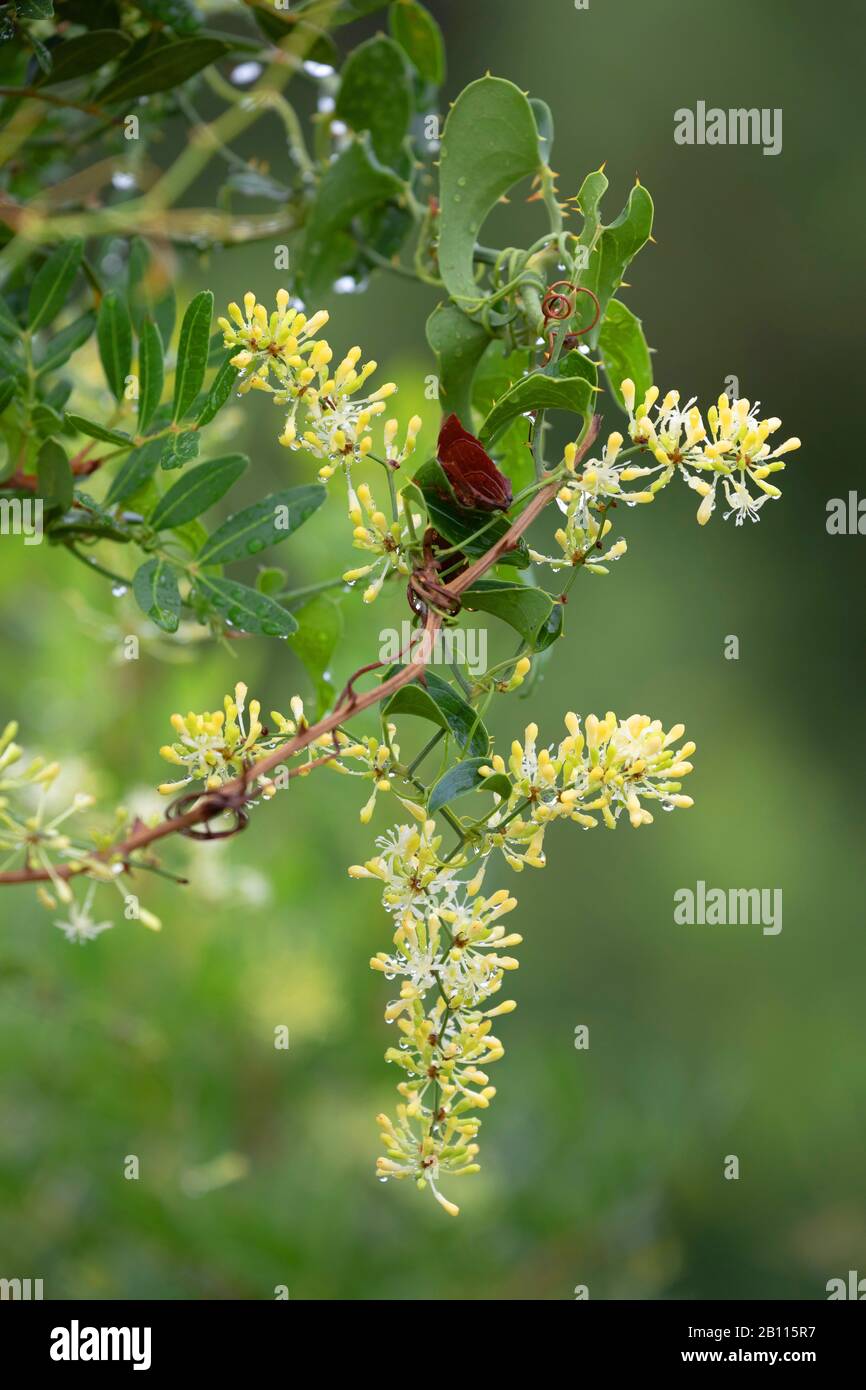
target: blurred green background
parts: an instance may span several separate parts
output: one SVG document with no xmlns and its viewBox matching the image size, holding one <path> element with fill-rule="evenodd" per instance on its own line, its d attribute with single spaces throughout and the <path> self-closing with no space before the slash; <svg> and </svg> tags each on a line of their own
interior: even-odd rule
<svg viewBox="0 0 866 1390">
<path fill-rule="evenodd" d="M 565 709 L 651 713 L 696 739 L 695 808 L 638 833 L 553 829 L 547 870 L 513 879 L 525 941 L 513 987 L 520 1009 L 499 1028 L 507 1049 L 482 1131 L 482 1176 L 451 1188 L 464 1210 L 454 1221 L 408 1184 L 376 1183 L 376 1111 L 392 1104 L 384 982 L 366 964 L 391 938 L 373 886 L 345 876 L 391 820 L 386 797 L 371 828 L 359 824 L 357 786 L 323 771 L 255 815 L 250 831 L 223 847 L 179 847 L 171 861 L 194 880 L 187 889 L 150 879 L 139 891 L 166 924 L 159 936 L 123 919 L 106 891 L 105 907 L 119 925 L 84 950 L 68 945 L 27 889 L 6 889 L 0 902 L 0 1276 L 44 1277 L 46 1297 L 269 1298 L 280 1284 L 296 1299 L 567 1299 L 584 1283 L 593 1298 L 823 1298 L 827 1279 L 866 1268 L 866 1095 L 862 862 L 862 538 L 826 535 L 826 501 L 860 487 L 861 330 L 852 291 L 862 256 L 862 193 L 853 191 L 862 138 L 857 4 L 732 0 L 721 9 L 687 0 L 594 0 L 581 12 L 568 0 L 431 0 L 449 44 L 448 97 L 488 68 L 549 101 L 557 123 L 553 161 L 564 195 L 606 159 L 609 221 L 638 173 L 656 199 L 656 242 L 632 265 L 627 302 L 644 318 L 659 385 L 710 401 L 730 376 L 803 440 L 759 526 L 695 525 L 696 497 L 681 486 L 622 518 L 630 553 L 606 580 L 581 577 L 567 610 L 567 633 L 531 702 L 500 700 L 492 728 L 506 742 L 533 716 L 547 741 L 559 736 Z M 138 662 L 118 661 L 119 634 L 137 630 L 132 608 L 67 557 L 4 540 L 0 622 L 3 716 L 20 718 L 25 745 L 64 759 L 71 784 L 149 805 L 172 710 L 212 708 L 241 676 L 270 710 L 310 684 L 286 645 L 253 638 L 234 659 L 205 645 L 185 665 L 161 659 L 147 639 Z M 356 341 L 402 384 L 401 418 L 420 406 L 430 442 L 437 424 L 421 386 L 433 367 L 422 332 L 434 292 L 384 275 L 362 296 L 334 299 L 329 336 L 337 348 Z M 783 108 L 784 149 L 676 147 L 673 110 L 696 103 Z M 785 928 L 675 926 L 672 893 L 701 879 L 714 886 L 782 888 Z M 210 285 L 219 304 L 251 287 L 267 302 L 280 282 L 268 246 L 178 261 L 181 298 Z M 239 406 L 233 444 L 252 453 L 258 490 L 308 477 L 308 466 L 276 445 L 278 413 L 259 397 Z M 330 574 L 349 537 L 338 499 L 275 557 L 300 585 Z M 336 680 L 364 660 L 381 626 L 404 616 L 398 598 L 353 615 Z M 538 211 L 515 200 L 498 224 L 511 243 L 539 226 Z M 262 121 L 248 147 L 280 169 L 280 133 Z M 290 1051 L 274 1051 L 274 1025 L 289 1026 Z M 127 1154 L 140 1157 L 140 1181 L 122 1177 Z M 740 1157 L 740 1181 L 722 1177 L 727 1154 Z M 576 1025 L 590 1026 L 590 1050 L 574 1050 Z M 739 661 L 724 659 L 727 635 L 739 636 Z"/>
</svg>

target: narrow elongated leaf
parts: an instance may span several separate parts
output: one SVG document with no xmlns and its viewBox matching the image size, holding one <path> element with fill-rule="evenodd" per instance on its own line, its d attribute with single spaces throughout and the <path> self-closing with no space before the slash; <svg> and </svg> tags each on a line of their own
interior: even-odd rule
<svg viewBox="0 0 866 1390">
<path fill-rule="evenodd" d="M 207 366 L 211 323 L 214 299 L 211 291 L 201 291 L 189 304 L 182 323 L 178 347 L 172 419 L 176 421 L 183 418 L 197 397 L 203 382 Z"/>
<path fill-rule="evenodd" d="M 100 104 L 124 102 L 143 95 L 169 90 L 180 85 L 202 69 L 224 56 L 230 48 L 223 40 L 210 38 L 188 38 L 165 44 L 159 48 L 125 64 L 97 95 Z"/>
<path fill-rule="evenodd" d="M 37 459 L 37 475 L 39 495 L 51 505 L 55 505 L 64 510 L 71 506 L 73 495 L 73 477 L 67 455 L 61 446 L 54 439 L 46 441 L 41 447 Z"/>
<path fill-rule="evenodd" d="M 455 413 L 467 428 L 471 429 L 471 396 L 473 379 L 480 361 L 491 339 L 485 327 L 471 319 L 453 304 L 439 304 L 427 320 L 426 331 L 428 343 L 436 355 L 439 369 L 439 399 L 444 414 Z"/>
<path fill-rule="evenodd" d="M 475 710 L 444 680 L 428 669 L 425 673 L 426 687 L 414 682 L 399 689 L 383 706 L 383 714 L 410 714 L 424 719 L 451 733 L 460 749 L 473 756 L 482 757 L 487 755 L 490 742 L 488 733 Z"/>
<path fill-rule="evenodd" d="M 479 290 L 474 277 L 474 248 L 484 220 L 502 196 L 521 179 L 536 172 L 540 164 L 538 133 L 533 113 L 526 96 L 512 83 L 489 75 L 466 86 L 450 110 L 443 132 L 440 175 L 440 236 L 438 257 L 442 278 L 452 298 L 464 307 L 478 302 Z"/>
<path fill-rule="evenodd" d="M 445 53 L 442 33 L 434 17 L 416 0 L 398 0 L 389 7 L 389 26 L 392 37 L 399 43 L 424 81 L 439 87 L 445 78 Z"/>
<path fill-rule="evenodd" d="M 484 775 L 480 769 L 488 764 L 482 756 L 463 760 L 448 770 L 432 787 L 428 801 L 428 810 L 431 815 L 453 800 L 469 791 L 486 791 L 493 792 L 506 799 L 512 791 L 512 783 L 504 773 Z"/>
<path fill-rule="evenodd" d="M 514 385 L 504 393 L 485 420 L 479 436 L 485 444 L 492 444 L 515 418 L 530 411 L 553 408 L 567 410 L 586 416 L 591 411 L 596 392 L 596 369 L 582 354 L 575 350 L 559 361 L 515 381 Z"/>
<path fill-rule="evenodd" d="M 293 611 L 298 624 L 298 631 L 289 638 L 289 644 L 298 656 L 312 680 L 317 693 L 317 712 L 319 716 L 327 709 L 334 697 L 335 689 L 329 678 L 329 665 L 335 649 L 343 634 L 344 622 L 341 609 L 326 594 L 317 594 Z"/>
<path fill-rule="evenodd" d="M 141 335 L 143 319 L 148 315 L 153 318 L 159 328 L 164 345 L 171 340 L 175 321 L 175 301 L 167 264 L 152 254 L 147 242 L 140 237 L 133 237 L 130 243 L 127 280 L 127 298 L 133 325 L 137 334 Z"/>
<path fill-rule="evenodd" d="M 412 107 L 412 93 L 409 69 L 402 48 L 390 38 L 378 35 L 356 46 L 343 66 L 335 111 L 336 116 L 358 133 L 369 131 L 373 149 L 380 160 L 390 167 L 395 167 L 403 153 L 403 143 L 408 131 Z"/>
<path fill-rule="evenodd" d="M 149 518 L 150 525 L 156 530 L 172 528 L 192 520 L 203 513 L 226 493 L 247 467 L 248 461 L 245 455 L 233 454 L 210 460 L 187 471 L 156 504 Z"/>
<path fill-rule="evenodd" d="M 21 332 L 20 327 L 17 321 L 2 298 L 0 298 L 0 337 L 13 338 L 19 337 Z"/>
<path fill-rule="evenodd" d="M 140 433 L 145 433 L 160 403 L 164 381 L 164 352 L 162 338 L 158 327 L 152 318 L 146 316 L 142 321 L 139 345 L 139 378 L 138 428 Z"/>
<path fill-rule="evenodd" d="M 178 628 L 181 603 L 176 571 L 172 565 L 162 558 L 154 557 L 144 562 L 135 573 L 132 586 L 134 596 L 140 607 L 156 625 L 168 632 L 175 632 Z"/>
<path fill-rule="evenodd" d="M 529 102 L 535 121 L 538 134 L 540 159 L 544 163 L 549 165 L 552 151 L 554 132 L 554 125 L 552 113 L 547 103 L 538 98 L 530 98 Z"/>
<path fill-rule="evenodd" d="M 106 503 L 110 505 L 126 500 L 141 489 L 153 475 L 159 463 L 164 442 L 160 439 L 154 439 L 132 450 L 127 457 L 113 480 L 106 498 Z"/>
<path fill-rule="evenodd" d="M 120 401 L 123 397 L 127 378 L 131 368 L 132 356 L 132 328 L 127 306 L 115 291 L 110 291 L 104 295 L 100 305 L 97 324 L 97 339 L 101 363 L 110 389 L 116 400 Z"/>
<path fill-rule="evenodd" d="M 35 363 L 37 374 L 41 375 L 56 369 L 65 364 L 74 352 L 90 338 L 96 323 L 96 316 L 92 311 L 88 311 L 58 333 L 51 336 L 36 356 Z"/>
<path fill-rule="evenodd" d="M 52 49 L 52 71 L 42 80 L 41 85 L 46 86 L 68 81 L 96 71 L 99 67 L 123 54 L 131 44 L 128 36 L 119 30 L 100 29 L 69 39 Z"/>
<path fill-rule="evenodd" d="M 218 565 L 254 555 L 286 538 L 308 519 L 324 502 L 326 494 L 324 486 L 317 484 L 307 484 L 298 487 L 279 491 L 233 515 L 209 537 L 199 553 L 198 562 L 209 565 Z"/>
<path fill-rule="evenodd" d="M 91 437 L 120 446 L 127 446 L 132 447 L 133 441 L 127 433 L 117 430 L 110 429 L 75 413 L 66 413 L 65 420 L 79 432 Z"/>
<path fill-rule="evenodd" d="M 609 388 L 620 406 L 624 408 L 620 382 L 627 378 L 634 380 L 637 399 L 641 400 L 653 383 L 653 374 L 650 352 L 644 336 L 641 321 L 619 300 L 611 298 L 601 328 L 599 344 Z"/>
<path fill-rule="evenodd" d="M 28 306 L 28 319 L 31 332 L 36 331 L 51 321 L 64 303 L 79 268 L 83 255 L 83 242 L 79 237 L 61 244 L 48 258 L 37 273 L 31 287 Z"/>
<path fill-rule="evenodd" d="M 197 423 L 200 428 L 212 420 L 226 402 L 239 375 L 239 370 L 231 365 L 231 357 L 235 355 L 235 349 L 231 348 L 227 353 L 213 380 L 204 403 L 197 417 Z"/>
<path fill-rule="evenodd" d="M 207 607 L 216 611 L 233 626 L 248 633 L 286 637 L 290 636 L 299 628 L 296 619 L 282 606 L 266 595 L 241 583 L 210 574 L 199 574 L 196 581 L 196 588 L 200 599 Z"/>
</svg>

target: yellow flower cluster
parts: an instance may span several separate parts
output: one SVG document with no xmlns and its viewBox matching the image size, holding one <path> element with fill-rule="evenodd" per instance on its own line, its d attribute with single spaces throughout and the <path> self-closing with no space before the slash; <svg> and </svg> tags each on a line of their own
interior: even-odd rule
<svg viewBox="0 0 866 1390">
<path fill-rule="evenodd" d="M 422 520 L 420 514 L 412 514 L 401 492 L 396 495 L 396 520 L 389 523 L 385 515 L 376 505 L 369 487 L 366 483 L 359 486 L 357 493 L 349 486 L 349 516 L 353 524 L 353 545 L 378 557 L 374 562 L 345 572 L 342 577 L 349 583 L 373 576 L 363 594 L 364 603 L 370 603 L 376 599 L 389 575 L 394 572 L 408 577 L 412 568 L 408 553 L 409 548 L 415 540 Z"/>
<path fill-rule="evenodd" d="M 305 449 L 322 462 L 318 476 L 327 481 L 340 465 L 368 456 L 373 448 L 372 423 L 387 410 L 385 402 L 397 390 L 395 383 L 387 383 L 369 394 L 360 394 L 378 364 L 373 360 L 361 364 L 361 347 L 354 346 L 334 368 L 331 344 L 316 335 L 330 317 L 323 309 L 308 319 L 301 310 L 292 307 L 287 290 L 281 289 L 276 296 L 276 310 L 269 313 L 250 291 L 244 297 L 244 306 L 229 304 L 229 317 L 218 320 L 226 346 L 240 349 L 230 361 L 242 372 L 239 391 L 260 390 L 271 394 L 275 404 L 289 407 L 279 443 L 293 449 Z M 394 448 L 399 427 L 396 420 L 385 421 L 383 431 L 383 456 L 396 468 L 413 453 L 421 421 L 415 415 L 410 419 L 401 448 Z"/>
<path fill-rule="evenodd" d="M 530 549 L 530 558 L 537 563 L 546 563 L 554 570 L 581 566 L 593 574 L 608 574 L 607 564 L 614 562 L 627 552 L 626 540 L 620 537 L 605 551 L 605 540 L 613 525 L 607 517 L 600 521 L 587 511 L 580 489 L 563 486 L 557 497 L 557 503 L 565 514 L 566 524 L 555 532 L 555 540 L 564 553 L 560 556 L 548 556 Z"/>
<path fill-rule="evenodd" d="M 399 994 L 386 1007 L 385 1018 L 401 1032 L 400 1046 L 388 1048 L 385 1059 L 405 1073 L 397 1087 L 400 1099 L 393 1119 L 382 1113 L 378 1118 L 384 1151 L 376 1163 L 380 1180 L 411 1178 L 430 1191 L 449 1214 L 460 1209 L 439 1190 L 440 1179 L 477 1173 L 479 1110 L 486 1109 L 495 1093 L 486 1069 L 505 1054 L 501 1041 L 492 1033 L 493 1020 L 517 1007 L 510 999 L 490 1008 L 484 1007 L 519 963 L 509 952 L 523 938 L 507 931 L 500 919 L 516 907 L 516 899 L 502 888 L 487 896 L 481 893 L 489 855 L 498 850 L 513 869 L 545 866 L 543 843 L 546 826 L 561 816 L 590 829 L 600 819 L 612 829 L 624 810 L 636 828 L 654 819 L 644 802 L 657 803 L 667 810 L 693 805 L 681 792 L 681 779 L 691 771 L 692 742 L 677 746 L 685 729 L 679 724 L 665 732 L 660 722 L 638 714 L 621 721 L 612 713 L 579 721 L 573 712 L 565 717 L 567 735 L 556 748 L 538 748 L 538 728 L 530 723 L 521 742 L 514 741 L 508 761 L 496 754 L 481 775 L 506 775 L 512 788 L 481 828 L 445 861 L 435 820 L 416 807 L 417 824 L 398 826 L 378 839 L 375 857 L 348 870 L 352 877 L 379 881 L 384 908 L 395 918 L 394 949 L 376 954 L 369 963 L 388 980 L 401 980 Z"/>
</svg>

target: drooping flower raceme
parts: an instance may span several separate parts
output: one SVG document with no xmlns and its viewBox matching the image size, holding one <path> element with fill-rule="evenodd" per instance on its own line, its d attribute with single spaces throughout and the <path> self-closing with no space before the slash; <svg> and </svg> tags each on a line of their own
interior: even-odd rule
<svg viewBox="0 0 866 1390">
<path fill-rule="evenodd" d="M 445 858 L 435 818 L 404 800 L 417 822 L 399 825 L 378 839 L 374 857 L 349 869 L 351 877 L 379 882 L 383 906 L 394 921 L 393 949 L 377 953 L 369 963 L 389 981 L 400 980 L 399 993 L 388 1004 L 384 1016 L 400 1033 L 399 1045 L 388 1048 L 385 1059 L 401 1070 L 395 1114 L 377 1117 L 384 1149 L 376 1167 L 381 1180 L 410 1178 L 431 1192 L 448 1213 L 456 1214 L 459 1209 L 440 1189 L 441 1180 L 477 1174 L 479 1112 L 486 1109 L 495 1094 L 487 1069 L 504 1055 L 503 1044 L 493 1032 L 494 1020 L 516 1008 L 514 999 L 488 1006 L 518 962 L 511 952 L 523 939 L 501 921 L 518 903 L 505 889 L 482 893 L 488 863 L 497 850 L 512 869 L 545 866 L 543 842 L 547 826 L 557 818 L 569 819 L 588 829 L 601 822 L 613 829 L 624 812 L 636 829 L 652 822 L 651 804 L 670 810 L 693 805 L 681 792 L 682 778 L 692 771 L 693 743 L 678 745 L 684 731 L 680 724 L 665 732 L 660 722 L 638 714 L 621 721 L 611 711 L 601 719 L 588 714 L 582 726 L 574 713 L 566 715 L 566 737 L 555 747 L 539 747 L 537 725 L 526 727 L 523 743 L 515 741 L 508 761 L 495 754 L 481 775 L 498 774 L 502 788 L 491 816 Z M 506 796 L 501 778 L 507 778 L 511 789 Z"/>
</svg>

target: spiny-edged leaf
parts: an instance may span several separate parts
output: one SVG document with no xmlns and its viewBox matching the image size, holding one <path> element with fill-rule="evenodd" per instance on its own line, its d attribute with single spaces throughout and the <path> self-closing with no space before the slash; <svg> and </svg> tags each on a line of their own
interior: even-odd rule
<svg viewBox="0 0 866 1390">
<path fill-rule="evenodd" d="M 542 589 L 496 580 L 480 580 L 462 595 L 466 609 L 487 612 L 510 625 L 532 649 L 543 649 L 558 635 L 561 628 L 561 605 Z M 552 619 L 553 609 L 557 610 L 557 618 Z"/>
<path fill-rule="evenodd" d="M 337 604 L 325 594 L 315 595 L 301 606 L 293 610 L 299 629 L 289 640 L 289 644 L 300 659 L 315 686 L 317 698 L 317 713 L 320 717 L 333 699 L 335 691 L 328 675 L 328 669 L 335 649 L 343 634 L 344 622 L 342 611 Z"/>
<path fill-rule="evenodd" d="M 248 633 L 289 637 L 296 631 L 298 626 L 296 619 L 282 606 L 266 595 L 242 583 L 207 573 L 200 573 L 196 580 L 197 593 L 206 606 L 216 611 L 232 626 Z"/>
<path fill-rule="evenodd" d="M 164 261 L 153 256 L 147 242 L 139 236 L 131 238 L 127 270 L 127 298 L 131 316 L 136 333 L 140 336 L 144 317 L 148 315 L 153 318 L 159 328 L 164 343 L 168 343 L 172 336 L 175 319 L 175 300 L 168 269 Z"/>
<path fill-rule="evenodd" d="M 17 321 L 2 298 L 0 298 L 0 337 L 12 338 L 16 338 L 20 336 L 21 329 Z"/>
<path fill-rule="evenodd" d="M 423 464 L 403 491 L 410 496 L 419 495 L 427 511 L 431 525 L 451 544 L 458 545 L 464 554 L 470 557 L 482 555 L 510 528 L 510 522 L 503 514 L 465 509 L 457 501 L 450 483 L 438 461 L 432 458 Z M 522 537 L 515 548 L 503 554 L 499 563 L 524 569 L 530 562 L 527 547 Z M 475 535 L 483 529 L 483 534 Z"/>
<path fill-rule="evenodd" d="M 538 98 L 530 98 L 529 102 L 537 128 L 540 158 L 543 163 L 549 165 L 552 150 L 554 134 L 554 123 L 551 110 L 547 103 Z"/>
<path fill-rule="evenodd" d="M 129 314 L 125 303 L 113 289 L 104 295 L 100 305 L 97 323 L 97 339 L 100 358 L 109 388 L 117 401 L 123 398 L 127 377 L 131 369 L 132 353 L 132 328 Z"/>
<path fill-rule="evenodd" d="M 163 448 L 160 463 L 162 469 L 168 471 L 180 468 L 186 463 L 198 456 L 200 448 L 201 436 L 196 430 L 188 430 L 183 432 L 171 434 L 168 438 L 163 441 Z"/>
<path fill-rule="evenodd" d="M 163 443 L 162 439 L 153 439 L 132 450 L 127 457 L 112 482 L 106 498 L 106 503 L 110 505 L 121 502 L 139 491 L 153 475 L 161 458 Z"/>
<path fill-rule="evenodd" d="M 652 234 L 653 204 L 650 195 L 642 185 L 636 184 L 632 189 L 625 207 L 614 223 L 604 227 L 597 239 L 587 267 L 579 276 L 579 284 L 593 291 L 598 299 L 602 316 L 586 338 L 589 346 L 595 348 L 598 344 L 601 327 L 608 303 L 620 286 L 626 267 Z"/>
<path fill-rule="evenodd" d="M 222 497 L 240 477 L 248 463 L 247 457 L 238 453 L 209 460 L 187 471 L 166 493 L 158 502 L 148 519 L 151 526 L 156 530 L 171 528 L 185 523 L 199 516 Z"/>
<path fill-rule="evenodd" d="M 145 433 L 161 400 L 164 381 L 164 351 L 162 339 L 158 326 L 151 317 L 145 316 L 142 321 L 139 344 L 139 379 L 138 428 L 140 433 Z"/>
<path fill-rule="evenodd" d="M 119 30 L 99 29 L 64 41 L 52 50 L 52 70 L 42 81 L 41 86 L 47 86 L 66 81 L 94 72 L 104 64 L 116 58 L 126 51 L 131 43 L 129 37 Z"/>
<path fill-rule="evenodd" d="M 653 383 L 653 375 L 650 352 L 646 342 L 640 320 L 619 300 L 611 299 L 602 323 L 599 344 L 608 386 L 621 408 L 625 409 L 620 384 L 626 377 L 634 381 L 637 399 L 641 400 Z"/>
<path fill-rule="evenodd" d="M 416 0 L 398 0 L 389 7 L 389 26 L 392 36 L 401 46 L 424 81 L 439 87 L 445 78 L 445 53 L 442 33 L 434 17 Z"/>
<path fill-rule="evenodd" d="M 335 115 L 358 133 L 369 131 L 373 149 L 377 157 L 386 165 L 395 168 L 403 151 L 403 143 L 408 131 L 412 108 L 412 93 L 409 69 L 403 51 L 397 43 L 383 35 L 378 35 L 360 44 L 351 52 L 342 69 L 340 86 L 336 100 Z"/>
<path fill-rule="evenodd" d="M 228 518 L 207 540 L 198 556 L 199 562 L 207 565 L 222 564 L 257 554 L 266 548 L 285 539 L 302 525 L 325 501 L 326 488 L 319 484 L 306 484 L 297 487 L 278 491 Z"/>
<path fill-rule="evenodd" d="M 40 375 L 56 369 L 64 364 L 76 350 L 90 338 L 96 322 L 96 316 L 93 311 L 88 310 L 58 333 L 51 336 L 35 358 L 35 369 Z"/>
<path fill-rule="evenodd" d="M 414 682 L 400 688 L 383 706 L 383 715 L 410 714 L 427 720 L 451 733 L 459 749 L 473 756 L 486 757 L 490 743 L 489 736 L 476 711 L 445 681 L 428 668 L 424 673 L 425 685 Z"/>
<path fill-rule="evenodd" d="M 229 51 L 229 47 L 223 40 L 207 38 L 188 38 L 167 44 L 125 64 L 97 95 L 97 100 L 103 104 L 130 100 L 140 96 L 172 89 L 180 85 L 202 69 L 221 58 Z"/>
<path fill-rule="evenodd" d="M 74 483 L 71 468 L 65 451 L 55 440 L 49 439 L 41 446 L 37 459 L 37 478 L 39 495 L 49 503 L 65 510 L 72 504 Z"/>
<path fill-rule="evenodd" d="M 190 302 L 182 322 L 177 355 L 172 420 L 181 420 L 195 400 L 202 386 L 207 366 L 211 321 L 213 310 L 214 298 L 211 291 L 202 291 Z"/>
<path fill-rule="evenodd" d="M 519 180 L 536 172 L 540 164 L 538 134 L 533 113 L 526 96 L 512 83 L 489 75 L 470 84 L 461 93 L 451 109 L 444 128 L 440 159 L 440 233 L 438 259 L 442 278 L 453 299 L 463 306 L 477 303 L 481 294 L 474 278 L 473 252 L 482 224 L 499 199 Z"/>
<path fill-rule="evenodd" d="M 109 428 L 75 413 L 66 413 L 65 420 L 77 431 L 90 437 L 120 446 L 132 447 L 134 441 L 127 433 Z"/>
<path fill-rule="evenodd" d="M 486 328 L 466 315 L 456 305 L 441 303 L 435 308 L 427 320 L 426 331 L 428 343 L 436 355 L 439 369 L 439 399 L 444 414 L 454 412 L 467 427 L 471 428 L 471 396 L 473 379 L 479 363 L 491 339 Z"/>
<path fill-rule="evenodd" d="M 175 632 L 178 628 L 181 603 L 176 570 L 169 562 L 161 558 L 155 557 L 144 562 L 135 573 L 132 585 L 134 597 L 142 610 L 156 625 L 168 632 Z"/>
<path fill-rule="evenodd" d="M 485 758 L 479 757 L 463 760 L 452 767 L 432 786 L 426 807 L 431 815 L 458 797 L 470 791 L 486 791 L 493 792 L 504 798 L 508 798 L 512 790 L 512 783 L 504 773 L 483 775 L 481 768 L 487 766 Z"/>
<path fill-rule="evenodd" d="M 574 350 L 558 361 L 517 380 L 499 399 L 484 422 L 479 437 L 489 446 L 517 416 L 541 409 L 565 409 L 585 416 L 591 412 L 596 393 L 597 370 L 579 351 Z"/>
<path fill-rule="evenodd" d="M 61 244 L 48 258 L 37 273 L 31 287 L 28 306 L 28 319 L 30 331 L 34 332 L 51 321 L 65 302 L 82 260 L 83 252 L 83 241 L 78 237 Z"/>
<path fill-rule="evenodd" d="M 231 357 L 235 355 L 235 349 L 231 348 L 226 354 L 213 380 L 203 405 L 197 417 L 197 423 L 200 428 L 209 423 L 216 415 L 228 399 L 239 374 L 239 370 L 231 365 Z"/>
<path fill-rule="evenodd" d="M 354 264 L 358 253 L 357 240 L 348 229 L 355 218 L 367 209 L 384 203 L 403 194 L 405 186 L 398 176 L 378 161 L 371 147 L 369 134 L 354 140 L 326 169 L 319 184 L 306 226 L 298 270 L 306 293 L 311 299 L 329 290 L 340 273 Z"/>
</svg>

